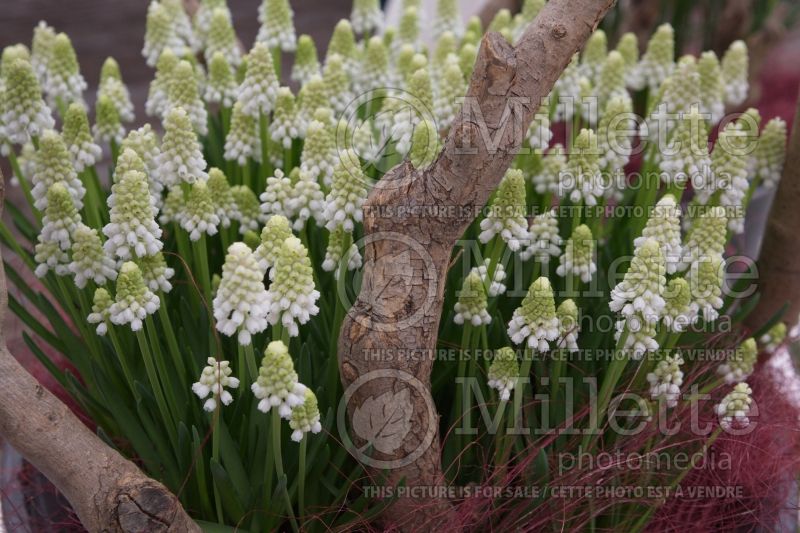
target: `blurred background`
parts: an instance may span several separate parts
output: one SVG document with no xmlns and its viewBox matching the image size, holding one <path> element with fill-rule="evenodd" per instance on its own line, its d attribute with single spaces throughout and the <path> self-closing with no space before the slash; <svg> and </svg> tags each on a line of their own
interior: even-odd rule
<svg viewBox="0 0 800 533">
<path fill-rule="evenodd" d="M 612 44 L 627 30 L 636 33 L 643 48 L 656 26 L 669 21 L 675 28 L 677 55 L 712 49 L 720 56 L 732 41 L 744 38 L 750 51 L 751 85 L 750 98 L 741 107 L 756 106 L 760 111 L 764 122 L 775 116 L 782 116 L 791 126 L 800 78 L 800 0 L 620 0 L 602 24 Z M 41 20 L 70 36 L 89 87 L 85 97 L 92 110 L 101 66 L 106 57 L 113 56 L 118 62 L 136 108 L 137 122 L 145 123 L 144 104 L 153 72 L 141 56 L 148 0 L 4 0 L 0 20 L 0 48 L 20 42 L 30 45 L 33 27 Z M 55 490 L 9 447 L 0 449 L 0 515 L 0 531 L 84 531 Z M 297 33 L 312 35 L 322 56 L 337 20 L 350 16 L 352 0 L 291 0 Z M 228 0 L 236 30 L 245 48 L 249 49 L 258 30 L 256 14 L 260 0 Z M 478 14 L 486 27 L 500 9 L 519 11 L 521 0 L 460 0 L 463 18 Z M 9 348 L 44 384 L 50 382 L 49 376 L 29 352 L 19 336 L 11 334 L 8 339 Z M 389 0 L 385 2 L 388 25 L 397 24 L 403 0 Z M 422 21 L 431 21 L 435 10 L 436 0 L 421 0 Z M 18 192 L 9 186 L 7 201 L 24 205 Z M 764 202 L 752 215 L 765 219 L 769 202 Z M 19 330 L 9 316 L 8 332 Z M 284 56 L 286 74 L 290 71 L 288 58 Z"/>
</svg>

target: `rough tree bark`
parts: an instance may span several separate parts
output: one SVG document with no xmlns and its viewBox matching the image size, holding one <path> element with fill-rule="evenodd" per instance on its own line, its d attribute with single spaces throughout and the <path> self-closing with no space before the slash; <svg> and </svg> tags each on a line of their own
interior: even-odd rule
<svg viewBox="0 0 800 533">
<path fill-rule="evenodd" d="M 800 93 L 798 99 L 783 171 L 770 212 L 758 261 L 758 289 L 761 295 L 758 304 L 748 317 L 747 323 L 754 329 L 759 328 L 779 311 L 785 304 L 789 305 L 782 319 L 791 325 L 797 323 L 800 312 L 800 253 L 798 253 L 797 236 L 800 229 L 800 178 Z"/>
<path fill-rule="evenodd" d="M 364 208 L 365 251 L 361 291 L 343 323 L 339 343 L 339 360 L 342 383 L 347 390 L 348 411 L 352 420 L 355 409 L 387 392 L 408 394 L 410 406 L 394 405 L 394 410 L 412 409 L 408 433 L 400 438 L 392 453 L 370 452 L 370 457 L 358 457 L 375 478 L 395 487 L 404 479 L 406 486 L 438 486 L 443 484 L 438 433 L 438 419 L 430 394 L 430 379 L 442 306 L 445 279 L 453 247 L 498 184 L 519 148 L 541 98 L 548 95 L 560 74 L 597 25 L 615 0 L 550 0 L 527 29 L 516 46 L 509 45 L 497 32 L 483 37 L 463 111 L 456 120 L 436 161 L 425 172 L 414 169 L 408 161 L 390 171 L 373 189 Z M 384 514 L 385 523 L 407 530 L 418 530 L 449 518 L 449 505 L 444 499 L 400 498 Z M 397 468 L 383 468 L 393 460 Z M 365 444 L 355 437 L 356 446 Z"/>
<path fill-rule="evenodd" d="M 148 477 L 131 462 L 103 442 L 74 415 L 69 408 L 43 387 L 20 365 L 8 350 L 5 342 L 4 323 L 8 303 L 4 270 L 0 263 L 0 435 L 51 481 L 69 501 L 84 526 L 91 532 L 174 532 L 178 533 L 199 532 L 200 528 L 186 514 L 177 498 L 162 484 Z M 3 179 L 0 173 L 0 214 L 4 198 Z"/>
</svg>

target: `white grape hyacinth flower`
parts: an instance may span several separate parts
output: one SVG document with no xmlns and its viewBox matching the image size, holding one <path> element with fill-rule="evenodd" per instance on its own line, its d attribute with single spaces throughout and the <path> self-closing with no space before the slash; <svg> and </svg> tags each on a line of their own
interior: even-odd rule
<svg viewBox="0 0 800 533">
<path fill-rule="evenodd" d="M 232 243 L 228 249 L 218 290 L 213 302 L 214 317 L 217 322 L 217 330 L 229 337 L 238 331 L 238 343 L 245 346 L 251 344 L 251 335 L 262 332 L 268 325 L 267 318 L 269 299 L 263 283 L 263 274 L 253 253 L 244 242 Z"/>
<path fill-rule="evenodd" d="M 218 401 L 227 406 L 233 401 L 233 397 L 225 388 L 237 389 L 240 383 L 239 379 L 231 376 L 232 371 L 229 361 L 224 360 L 218 361 L 213 357 L 209 357 L 207 360 L 208 365 L 203 368 L 199 381 L 192 385 L 192 391 L 201 399 L 209 398 L 204 402 L 203 409 L 208 412 L 212 412 L 216 410 L 218 406 Z"/>
</svg>

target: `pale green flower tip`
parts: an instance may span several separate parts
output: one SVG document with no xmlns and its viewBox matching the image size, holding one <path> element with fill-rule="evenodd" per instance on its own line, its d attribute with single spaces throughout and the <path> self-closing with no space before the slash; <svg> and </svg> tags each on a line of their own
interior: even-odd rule
<svg viewBox="0 0 800 533">
<path fill-rule="evenodd" d="M 291 224 L 287 217 L 280 215 L 272 215 L 269 219 L 262 230 L 260 240 L 261 243 L 280 244 L 292 235 Z"/>
<path fill-rule="evenodd" d="M 84 142 L 91 142 L 91 137 L 88 118 L 85 107 L 81 103 L 73 102 L 68 107 L 63 120 L 62 136 L 64 141 L 67 145 L 77 145 Z"/>
<path fill-rule="evenodd" d="M 664 297 L 667 307 L 674 309 L 685 309 L 691 302 L 691 295 L 690 284 L 686 279 L 681 277 L 672 279 L 668 282 Z"/>
<path fill-rule="evenodd" d="M 597 148 L 597 137 L 595 132 L 591 129 L 583 128 L 576 139 L 573 148 L 580 153 L 584 152 L 589 153 L 593 151 L 596 152 Z"/>
<path fill-rule="evenodd" d="M 480 17 L 476 15 L 472 15 L 467 21 L 466 25 L 465 32 L 471 32 L 476 35 L 480 38 L 484 33 L 483 29 L 483 25 Z"/>
<path fill-rule="evenodd" d="M 339 54 L 344 58 L 353 59 L 357 54 L 357 50 L 355 37 L 352 26 L 349 20 L 345 19 L 341 19 L 334 28 L 328 47 L 326 55 L 326 63 L 332 55 Z"/>
<path fill-rule="evenodd" d="M 436 42 L 434 56 L 434 64 L 443 65 L 446 60 L 448 55 L 456 53 L 458 41 L 455 35 L 452 31 L 444 31 L 439 37 Z"/>
<path fill-rule="evenodd" d="M 52 220 L 71 218 L 77 211 L 74 205 L 71 194 L 62 182 L 56 182 L 49 187 L 47 191 L 47 216 Z"/>
<path fill-rule="evenodd" d="M 512 15 L 509 9 L 505 8 L 498 10 L 489 25 L 487 31 L 501 32 L 506 29 L 510 28 L 512 21 Z"/>
<path fill-rule="evenodd" d="M 580 224 L 572 233 L 570 239 L 572 241 L 574 248 L 574 255 L 582 260 L 590 261 L 594 248 L 595 241 L 591 230 L 586 224 Z"/>
<path fill-rule="evenodd" d="M 121 124 L 119 114 L 116 106 L 113 100 L 105 94 L 98 98 L 95 108 L 95 124 L 101 138 L 106 139 L 114 138 L 122 141 L 120 132 Z"/>
<path fill-rule="evenodd" d="M 118 62 L 112 57 L 107 57 L 103 64 L 101 68 L 100 79 L 101 84 L 105 81 L 109 79 L 115 79 L 119 81 L 122 81 L 121 71 Z"/>
<path fill-rule="evenodd" d="M 306 34 L 304 34 L 299 37 L 297 45 L 297 50 L 295 54 L 295 63 L 298 65 L 316 65 L 318 62 L 318 54 L 315 42 L 311 36 Z"/>
<path fill-rule="evenodd" d="M 403 12 L 398 27 L 397 35 L 400 41 L 404 43 L 416 43 L 419 36 L 419 19 L 417 7 L 409 6 Z"/>
<path fill-rule="evenodd" d="M 79 72 L 78 60 L 70 39 L 65 33 L 58 33 L 53 41 L 52 56 L 52 65 L 57 66 L 58 69 L 71 74 Z"/>
<path fill-rule="evenodd" d="M 435 159 L 439 152 L 440 146 L 439 134 L 434 124 L 429 120 L 425 119 L 417 125 L 413 132 L 411 148 L 409 154 L 409 159 L 416 169 L 423 169 L 428 167 Z"/>
<path fill-rule="evenodd" d="M 488 313 L 487 306 L 487 296 L 485 287 L 481 276 L 477 271 L 473 270 L 469 275 L 464 278 L 461 290 L 458 296 L 458 300 L 454 307 L 455 314 L 453 320 L 458 325 L 465 324 L 469 324 L 475 327 L 491 323 L 491 317 Z"/>
<path fill-rule="evenodd" d="M 109 293 L 105 288 L 100 287 L 95 290 L 93 297 L 93 303 L 96 308 L 101 311 L 106 311 L 112 305 L 113 301 L 112 297 Z"/>
<path fill-rule="evenodd" d="M 251 250 L 255 251 L 261 243 L 264 238 L 259 236 L 255 231 L 251 230 L 247 230 L 242 237 L 243 241 Z M 263 231 L 261 235 L 263 236 Z"/>
<path fill-rule="evenodd" d="M 301 403 L 292 409 L 289 421 L 290 428 L 293 430 L 291 437 L 294 442 L 301 442 L 306 432 L 310 432 L 315 434 L 321 432 L 320 416 L 317 399 L 314 393 L 307 387 Z"/>
<path fill-rule="evenodd" d="M 766 352 L 772 353 L 785 341 L 787 334 L 787 325 L 783 322 L 778 322 L 768 330 L 765 334 L 760 337 L 759 342 L 763 345 Z"/>
<path fill-rule="evenodd" d="M 752 390 L 746 382 L 740 382 L 735 385 L 732 391 L 728 393 L 716 407 L 716 412 L 720 419 L 720 425 L 723 429 L 728 430 L 732 428 L 741 429 L 745 428 L 749 425 L 750 421 L 748 417 L 750 407 L 753 401 L 752 394 Z"/>
<path fill-rule="evenodd" d="M 507 346 L 494 351 L 494 355 L 487 374 L 488 379 L 487 384 L 498 391 L 501 400 L 505 401 L 509 400 L 511 391 L 512 391 L 519 377 L 520 370 L 515 351 Z"/>
<path fill-rule="evenodd" d="M 547 277 L 541 276 L 535 280 L 532 284 L 530 288 L 529 294 L 533 294 L 539 297 L 549 299 L 553 299 L 553 293 L 552 286 L 549 279 Z"/>
<path fill-rule="evenodd" d="M 10 65 L 6 77 L 6 83 L 8 88 L 17 87 L 22 95 L 31 100 L 40 98 L 41 90 L 32 66 L 28 60 L 21 58 L 16 58 Z"/>
<path fill-rule="evenodd" d="M 118 293 L 121 289 L 125 290 L 140 285 L 144 285 L 144 283 L 141 271 L 138 265 L 132 261 L 127 261 L 122 264 L 119 272 L 119 276 L 117 285 Z"/>
<path fill-rule="evenodd" d="M 631 67 L 635 66 L 639 58 L 638 40 L 636 36 L 633 32 L 628 32 L 623 34 L 618 43 L 616 49 L 622 56 L 627 67 Z"/>
<path fill-rule="evenodd" d="M 293 363 L 289 354 L 288 347 L 281 341 L 272 341 L 267 346 L 264 352 L 264 356 L 262 360 L 261 368 L 268 372 L 269 371 L 274 368 L 290 368 L 294 370 Z"/>
<path fill-rule="evenodd" d="M 229 188 L 229 183 L 225 174 L 223 171 L 216 167 L 211 167 L 208 172 L 208 185 L 212 192 L 213 193 L 223 188 Z"/>
<path fill-rule="evenodd" d="M 591 35 L 587 41 L 583 52 L 582 59 L 585 64 L 594 65 L 600 64 L 605 58 L 608 52 L 607 53 L 608 42 L 606 34 L 602 29 L 596 29 Z"/>
<path fill-rule="evenodd" d="M 575 302 L 571 299 L 566 299 L 557 307 L 557 315 L 562 326 L 562 329 L 572 329 L 577 324 L 579 311 Z"/>
<path fill-rule="evenodd" d="M 408 85 L 408 92 L 418 99 L 421 105 L 426 106 L 422 109 L 432 110 L 433 96 L 430 76 L 428 68 L 418 68 L 410 77 Z"/>
</svg>

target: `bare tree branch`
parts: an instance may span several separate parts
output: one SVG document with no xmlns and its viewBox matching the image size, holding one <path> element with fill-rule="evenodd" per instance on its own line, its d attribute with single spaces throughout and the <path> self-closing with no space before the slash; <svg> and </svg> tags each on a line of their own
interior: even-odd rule
<svg viewBox="0 0 800 533">
<path fill-rule="evenodd" d="M 37 382 L 16 360 L 7 349 L 3 326 L 8 304 L 4 269 L 0 265 L 0 435 L 50 480 L 67 498 L 84 526 L 91 532 L 200 532 L 199 528 L 186 514 L 177 498 L 160 483 L 148 477 L 130 461 L 108 446 L 82 423 L 69 408 Z M 0 173 L 0 207 L 4 199 L 3 179 Z"/>
<path fill-rule="evenodd" d="M 346 388 L 358 380 L 346 396 L 350 415 L 366 400 L 389 391 L 397 393 L 410 388 L 412 412 L 410 430 L 394 453 L 371 452 L 370 460 L 359 457 L 374 477 L 384 476 L 390 485 L 433 486 L 443 485 L 437 417 L 430 394 L 430 375 L 435 353 L 447 269 L 454 244 L 495 189 L 523 141 L 532 116 L 576 51 L 578 51 L 615 0 L 550 0 L 527 29 L 517 46 L 509 45 L 497 32 L 484 35 L 464 106 L 446 138 L 444 150 L 429 169 L 419 172 L 407 161 L 390 171 L 373 189 L 364 208 L 365 257 L 361 291 L 344 322 L 339 340 L 339 359 L 342 382 Z M 444 499 L 401 498 L 385 512 L 385 521 L 408 531 L 426 527 L 451 518 L 448 504 Z M 424 385 L 415 388 L 407 377 L 412 376 Z"/>
<path fill-rule="evenodd" d="M 800 226 L 800 145 L 800 93 L 799 95 L 782 175 L 768 219 L 758 262 L 758 288 L 761 295 L 757 306 L 748 316 L 748 324 L 754 328 L 758 328 L 773 317 L 784 305 L 788 304 L 788 308 L 782 319 L 790 324 L 797 323 L 800 312 L 800 257 L 797 246 L 797 233 Z"/>
</svg>

